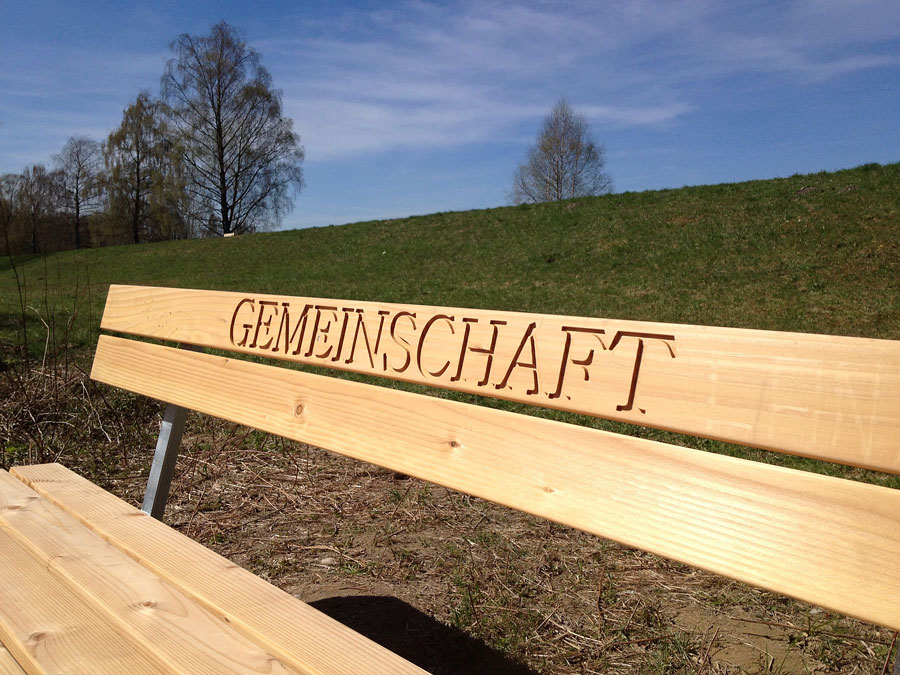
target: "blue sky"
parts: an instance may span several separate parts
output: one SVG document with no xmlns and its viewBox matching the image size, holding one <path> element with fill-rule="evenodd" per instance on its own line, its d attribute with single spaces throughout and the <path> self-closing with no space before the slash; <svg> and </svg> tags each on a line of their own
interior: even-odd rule
<svg viewBox="0 0 900 675">
<path fill-rule="evenodd" d="M 282 225 L 289 228 L 503 205 L 513 172 L 553 104 L 562 96 L 589 119 L 596 137 L 606 146 L 608 167 L 618 192 L 746 180 L 852 167 L 866 162 L 900 162 L 900 2 L 896 0 L 819 0 L 807 2 L 577 2 L 211 2 L 187 1 L 150 3 L 0 0 L 0 172 L 18 172 L 32 163 L 50 163 L 70 135 L 88 135 L 102 141 L 120 122 L 123 109 L 145 88 L 156 95 L 171 41 L 181 33 L 206 34 L 213 23 L 224 19 L 242 30 L 270 72 L 306 149 L 305 186 Z"/>
</svg>

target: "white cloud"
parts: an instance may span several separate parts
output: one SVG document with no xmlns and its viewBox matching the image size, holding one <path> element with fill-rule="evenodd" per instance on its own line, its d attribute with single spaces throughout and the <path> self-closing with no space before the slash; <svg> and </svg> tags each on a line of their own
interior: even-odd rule
<svg viewBox="0 0 900 675">
<path fill-rule="evenodd" d="M 353 5 L 310 18 L 299 5 L 292 13 L 260 11 L 257 34 L 247 35 L 284 93 L 285 111 L 301 134 L 309 161 L 333 160 L 396 149 L 427 149 L 490 141 L 509 144 L 527 143 L 554 102 L 562 95 L 591 120 L 601 141 L 605 131 L 633 128 L 672 130 L 704 107 L 711 92 L 726 91 L 733 80 L 781 75 L 800 85 L 828 82 L 855 72 L 899 65 L 895 40 L 900 39 L 900 3 L 895 0 L 830 0 L 775 3 L 639 0 L 622 3 L 597 3 L 591 0 L 508 2 L 457 1 L 451 4 L 412 1 L 384 9 L 360 10 Z M 164 47 L 177 32 L 163 14 L 150 11 L 143 19 L 148 31 L 162 31 L 152 49 L 93 42 L 88 46 L 46 46 L 16 55 L 0 53 L 0 84 L 10 105 L 18 106 L 47 130 L 45 137 L 62 134 L 52 145 L 58 148 L 71 133 L 107 134 L 140 87 L 156 91 L 168 51 Z M 59 111 L 59 119 L 45 120 L 28 112 L 43 106 Z M 15 111 L 0 109 L 11 134 Z"/>
<path fill-rule="evenodd" d="M 483 141 L 519 142 L 525 127 L 534 128 L 561 94 L 603 129 L 610 127 L 650 127 L 675 124 L 699 105 L 696 98 L 720 85 L 722 78 L 782 73 L 802 82 L 819 82 L 860 70 L 897 64 L 897 55 L 872 51 L 871 41 L 900 37 L 900 2 L 830 3 L 797 2 L 774 8 L 705 2 L 677 3 L 647 0 L 614 5 L 579 2 L 488 3 L 461 2 L 448 6 L 413 1 L 398 9 L 346 13 L 335 24 L 315 24 L 319 37 L 271 40 L 259 50 L 277 53 L 277 64 L 299 63 L 303 67 L 277 66 L 276 80 L 286 93 L 285 106 L 306 140 L 310 160 L 406 147 L 431 147 Z M 870 16 L 879 12 L 898 19 L 891 29 Z M 831 25 L 832 21 L 847 21 L 845 34 Z"/>
<path fill-rule="evenodd" d="M 650 126 L 663 124 L 674 120 L 692 110 L 692 106 L 684 103 L 675 103 L 641 107 L 620 107 L 591 105 L 585 106 L 575 106 L 578 111 L 590 119 L 606 124 L 613 124 L 623 126 Z"/>
<path fill-rule="evenodd" d="M 672 26 L 669 36 L 673 46 L 670 61 L 673 81 L 702 82 L 706 78 L 774 74 L 782 74 L 792 77 L 799 83 L 821 82 L 857 71 L 900 64 L 895 46 L 882 46 L 882 42 L 900 39 L 900 4 L 892 0 L 858 0 L 854 2 L 811 2 L 799 0 L 772 5 L 740 4 L 711 5 L 690 17 L 690 21 Z"/>
<path fill-rule="evenodd" d="M 315 40 L 271 40 L 259 48 L 278 55 L 272 69 L 285 94 L 285 108 L 305 140 L 309 160 L 336 159 L 357 153 L 416 147 L 438 147 L 483 141 L 521 142 L 523 125 L 532 131 L 560 95 L 565 95 L 590 118 L 606 125 L 639 126 L 668 124 L 691 109 L 691 104 L 662 90 L 657 97 L 643 89 L 615 96 L 611 93 L 624 76 L 610 66 L 609 75 L 596 82 L 593 70 L 604 65 L 592 62 L 612 49 L 605 24 L 589 17 L 590 5 L 569 10 L 562 7 L 465 4 L 448 8 L 412 2 L 404 11 L 383 11 L 346 17 L 340 23 L 346 38 L 327 35 Z M 303 68 L 290 69 L 287 63 L 303 63 Z M 580 81 L 572 72 L 585 73 Z"/>
</svg>

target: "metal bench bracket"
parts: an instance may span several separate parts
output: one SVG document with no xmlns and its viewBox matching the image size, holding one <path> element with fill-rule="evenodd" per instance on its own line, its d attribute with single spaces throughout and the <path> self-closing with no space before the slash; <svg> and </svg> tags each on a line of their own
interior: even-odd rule
<svg viewBox="0 0 900 675">
<path fill-rule="evenodd" d="M 179 450 L 188 410 L 182 407 L 169 403 L 165 408 L 142 507 L 142 511 L 161 521 L 164 513 Z M 199 352 L 201 348 L 190 345 L 179 345 L 180 348 Z"/>
</svg>

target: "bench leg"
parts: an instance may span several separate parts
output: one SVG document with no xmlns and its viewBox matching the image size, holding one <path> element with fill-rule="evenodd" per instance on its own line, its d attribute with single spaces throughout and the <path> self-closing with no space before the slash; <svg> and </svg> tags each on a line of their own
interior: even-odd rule
<svg viewBox="0 0 900 675">
<path fill-rule="evenodd" d="M 187 409 L 168 403 L 165 409 L 142 506 L 142 511 L 161 521 L 164 513 L 187 415 Z M 198 346 L 181 344 L 179 348 L 194 351 L 202 351 Z"/>
<path fill-rule="evenodd" d="M 162 520 L 170 488 L 187 414 L 187 409 L 171 404 L 167 404 L 164 413 L 159 435 L 142 506 L 142 510 L 158 520 Z"/>
</svg>

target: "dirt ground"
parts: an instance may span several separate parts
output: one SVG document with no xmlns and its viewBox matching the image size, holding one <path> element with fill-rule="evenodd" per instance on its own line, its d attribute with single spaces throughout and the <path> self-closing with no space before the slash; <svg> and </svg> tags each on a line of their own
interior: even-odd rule
<svg viewBox="0 0 900 675">
<path fill-rule="evenodd" d="M 894 633 L 440 487 L 346 458 L 194 415 L 189 421 L 165 522 L 433 673 L 883 673 Z M 138 470 L 105 486 L 138 504 L 146 474 Z"/>
</svg>

